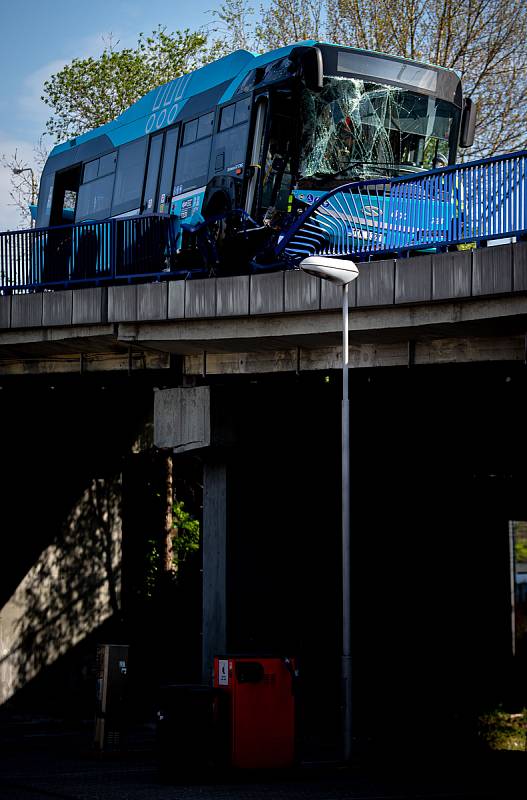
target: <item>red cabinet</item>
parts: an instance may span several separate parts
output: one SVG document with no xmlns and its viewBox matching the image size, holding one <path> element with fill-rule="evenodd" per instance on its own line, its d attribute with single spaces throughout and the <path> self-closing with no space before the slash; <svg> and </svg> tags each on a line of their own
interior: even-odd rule
<svg viewBox="0 0 527 800">
<path fill-rule="evenodd" d="M 214 662 L 214 686 L 225 694 L 225 709 L 229 719 L 228 725 L 231 741 L 231 765 L 243 768 L 279 768 L 291 766 L 294 762 L 295 716 L 293 685 L 293 663 L 288 659 L 270 657 L 216 656 Z"/>
</svg>

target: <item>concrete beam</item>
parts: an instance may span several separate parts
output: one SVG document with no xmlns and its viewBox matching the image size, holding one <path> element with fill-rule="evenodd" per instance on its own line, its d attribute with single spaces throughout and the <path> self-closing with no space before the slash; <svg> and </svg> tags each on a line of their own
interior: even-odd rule
<svg viewBox="0 0 527 800">
<path fill-rule="evenodd" d="M 33 293 L 27 294 L 12 295 L 11 299 L 11 328 L 29 328 L 42 326 L 43 302 L 43 293 Z"/>
<path fill-rule="evenodd" d="M 11 324 L 11 296 L 7 295 L 8 296 L 0 296 L 0 329 L 9 328 Z"/>
<path fill-rule="evenodd" d="M 432 298 L 432 255 L 425 255 L 404 259 L 400 259 L 396 261 L 395 277 L 395 303 L 402 304 L 420 302 L 429 302 Z"/>
<path fill-rule="evenodd" d="M 473 279 L 472 292 L 474 296 L 481 295 L 493 295 L 512 292 L 512 244 L 477 249 L 473 251 Z"/>
<path fill-rule="evenodd" d="M 527 291 L 527 242 L 521 242 L 514 245 L 513 250 L 513 291 Z"/>
<path fill-rule="evenodd" d="M 341 328 L 341 315 L 338 310 L 322 313 L 255 316 L 239 319 L 187 320 L 179 322 L 137 325 L 119 325 L 118 338 L 123 342 L 170 348 L 174 346 L 174 352 L 193 352 L 192 348 L 210 353 L 225 349 L 237 352 L 249 352 L 254 348 L 244 347 L 244 342 L 260 342 L 254 349 L 284 349 L 290 346 L 304 346 L 307 340 L 314 346 L 324 346 L 327 335 L 340 336 Z M 381 332 L 404 330 L 442 326 L 446 337 L 450 326 L 476 322 L 481 323 L 511 319 L 527 315 L 527 296 L 518 295 L 505 298 L 469 299 L 462 301 L 421 305 L 380 307 L 372 309 L 356 308 L 350 316 L 350 333 L 374 335 Z"/>
<path fill-rule="evenodd" d="M 233 316 L 245 316 L 249 315 L 250 277 L 248 276 L 236 276 L 220 278 L 216 279 L 216 312 L 218 317 Z"/>
<path fill-rule="evenodd" d="M 472 289 L 472 251 L 463 251 L 465 252 L 448 253 L 432 256 L 432 300 L 443 300 L 455 298 L 470 297 Z"/>
<path fill-rule="evenodd" d="M 267 314 L 281 314 L 284 310 L 284 272 L 273 273 L 258 275 L 252 275 L 250 283 L 250 314 L 254 315 Z"/>
<path fill-rule="evenodd" d="M 94 287 L 73 291 L 73 308 L 72 325 L 101 324 L 107 323 L 108 319 L 108 289 L 105 287 Z"/>
<path fill-rule="evenodd" d="M 175 388 L 156 391 L 154 397 L 154 443 L 156 447 L 173 449 L 175 453 L 179 453 L 200 448 L 208 447 L 211 443 L 210 387 L 206 386 Z"/>
<path fill-rule="evenodd" d="M 132 353 L 112 354 L 103 353 L 95 354 L 76 354 L 64 356 L 57 356 L 52 359 L 34 357 L 30 359 L 12 359 L 0 360 L 0 376 L 21 375 L 38 375 L 71 374 L 119 371 L 136 371 L 170 369 L 170 356 L 166 353 L 158 353 L 134 351 Z"/>
<path fill-rule="evenodd" d="M 73 290 L 64 291 L 48 292 L 42 294 L 43 301 L 42 326 L 67 326 L 72 324 L 73 310 Z"/>
<path fill-rule="evenodd" d="M 376 368 L 380 367 L 503 361 L 522 361 L 525 357 L 525 341 L 523 336 L 499 337 L 468 337 L 435 339 L 413 342 L 413 364 L 409 365 L 408 341 L 352 344 L 349 349 L 350 368 Z M 271 352 L 233 353 L 209 354 L 207 360 L 207 375 L 247 374 L 342 369 L 342 352 L 340 346 L 308 349 L 294 349 Z M 202 361 L 197 356 L 185 356 L 183 362 L 184 375 L 202 374 Z"/>
<path fill-rule="evenodd" d="M 214 317 L 216 314 L 216 278 L 206 278 L 202 279 L 190 280 L 185 282 L 185 317 L 190 318 L 199 318 Z"/>
<path fill-rule="evenodd" d="M 156 283 L 144 284 L 137 287 L 137 319 L 143 321 L 166 320 L 168 315 L 168 283 Z"/>
<path fill-rule="evenodd" d="M 357 306 L 362 307 L 392 304 L 395 302 L 395 259 L 368 263 L 359 265 L 360 274 L 356 281 L 357 301 Z"/>
<path fill-rule="evenodd" d="M 110 322 L 135 321 L 138 319 L 137 306 L 137 285 L 127 285 L 125 286 L 110 286 L 108 289 L 108 319 Z"/>
</svg>

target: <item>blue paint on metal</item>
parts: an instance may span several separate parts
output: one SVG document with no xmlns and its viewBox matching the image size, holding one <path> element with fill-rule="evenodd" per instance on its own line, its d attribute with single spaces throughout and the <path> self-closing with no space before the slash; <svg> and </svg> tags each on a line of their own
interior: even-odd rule
<svg viewBox="0 0 527 800">
<path fill-rule="evenodd" d="M 183 75 L 152 90 L 122 113 L 114 120 L 100 127 L 54 147 L 50 155 L 52 157 L 104 134 L 108 136 L 115 147 L 172 124 L 180 117 L 188 100 L 193 97 L 217 86 L 228 83 L 227 87 L 219 101 L 220 104 L 232 98 L 242 82 L 251 70 L 286 56 L 296 47 L 317 44 L 310 40 L 289 45 L 262 55 L 256 55 L 245 50 L 239 50 L 189 73 Z"/>
<path fill-rule="evenodd" d="M 526 192 L 527 188 L 527 151 L 514 153 L 388 181 L 382 179 L 348 184 L 318 196 L 281 238 L 275 254 L 294 264 L 307 255 L 353 256 L 365 259 L 378 255 L 405 254 L 413 250 L 439 248 L 452 244 L 473 243 L 524 234 L 527 230 Z"/>
<path fill-rule="evenodd" d="M 173 265 L 173 257 L 177 252 L 179 233 L 178 221 L 174 217 L 153 215 L 53 227 L 0 233 L 0 292 L 5 293 L 36 289 L 111 282 L 117 279 L 161 276 L 166 277 Z"/>
<path fill-rule="evenodd" d="M 450 245 L 527 235 L 527 150 L 389 181 L 381 179 L 344 185 L 326 193 L 310 191 L 313 201 L 290 228 L 281 235 L 275 251 L 276 260 L 294 267 L 306 256 L 317 254 L 366 260 L 385 255 L 406 255 L 413 251 L 443 249 Z M 0 292 L 5 292 L 145 277 L 172 277 L 181 273 L 174 271 L 181 238 L 182 219 L 188 211 L 185 226 L 208 246 L 208 226 L 220 218 L 202 222 L 199 217 L 203 196 L 202 188 L 177 199 L 177 216 L 156 215 L 0 233 Z M 237 209 L 232 211 L 245 221 L 246 213 Z M 296 197 L 302 201 L 302 190 L 297 190 Z"/>
</svg>

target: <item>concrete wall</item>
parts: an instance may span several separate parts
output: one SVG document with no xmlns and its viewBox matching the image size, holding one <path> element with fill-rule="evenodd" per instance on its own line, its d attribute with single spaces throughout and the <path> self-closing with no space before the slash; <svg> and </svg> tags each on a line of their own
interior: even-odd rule
<svg viewBox="0 0 527 800">
<path fill-rule="evenodd" d="M 0 610 L 0 706 L 48 666 L 52 664 L 118 611 L 120 606 L 121 550 L 120 481 L 117 477 L 112 481 L 92 480 L 72 509 L 62 529 L 53 542 L 44 549 Z"/>
<path fill-rule="evenodd" d="M 340 308 L 340 289 L 297 271 L 272 273 L 94 288 L 0 297 L 0 329 L 90 325 L 98 324 L 253 316 L 314 311 Z M 527 243 L 517 243 L 468 251 L 439 254 L 428 254 L 402 259 L 390 259 L 359 264 L 360 276 L 350 288 L 350 306 L 358 308 L 431 302 L 525 292 L 527 288 Z"/>
</svg>

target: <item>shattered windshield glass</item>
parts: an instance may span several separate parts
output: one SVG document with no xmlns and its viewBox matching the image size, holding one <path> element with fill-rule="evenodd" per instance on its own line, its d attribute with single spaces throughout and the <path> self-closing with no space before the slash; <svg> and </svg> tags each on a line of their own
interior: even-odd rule
<svg viewBox="0 0 527 800">
<path fill-rule="evenodd" d="M 353 78 L 328 77 L 324 79 L 324 87 L 319 93 L 304 89 L 302 97 L 302 136 L 300 160 L 301 179 L 314 178 L 322 185 L 332 178 L 339 180 L 357 180 L 408 174 L 433 168 L 435 158 L 440 157 L 447 164 L 450 149 L 449 138 L 456 128 L 458 111 L 455 106 L 432 97 L 390 86 L 377 84 Z"/>
</svg>

